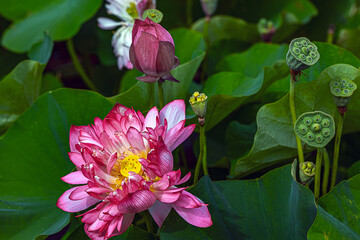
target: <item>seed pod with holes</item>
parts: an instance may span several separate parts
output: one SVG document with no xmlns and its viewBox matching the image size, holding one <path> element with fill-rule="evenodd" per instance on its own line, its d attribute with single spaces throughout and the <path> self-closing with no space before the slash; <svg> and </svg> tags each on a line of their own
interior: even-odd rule
<svg viewBox="0 0 360 240">
<path fill-rule="evenodd" d="M 148 10 L 144 11 L 143 15 L 143 19 L 149 18 L 150 19 L 154 22 L 156 23 L 160 23 L 162 21 L 163 17 L 163 13 L 156 9 L 146 9 Z"/>
<path fill-rule="evenodd" d="M 207 98 L 208 98 L 204 93 L 194 92 L 192 96 L 190 97 L 189 102 L 195 114 L 200 118 L 204 118 L 206 113 L 207 102 Z"/>
<path fill-rule="evenodd" d="M 307 162 L 300 163 L 299 167 L 300 171 L 299 172 L 299 176 L 301 183 L 305 184 L 310 182 L 314 179 L 315 173 L 315 164 L 312 162 L 307 161 Z"/>
<path fill-rule="evenodd" d="M 309 145 L 313 147 L 317 147 L 317 148 L 326 146 L 335 135 L 335 123 L 332 116 L 320 111 L 313 112 L 308 112 L 301 115 L 297 120 L 294 127 L 295 132 L 300 139 Z"/>
<path fill-rule="evenodd" d="M 348 103 L 350 100 L 350 98 L 355 90 L 357 89 L 357 85 L 347 77 L 337 77 L 339 78 L 332 79 L 330 82 L 330 90 L 334 97 L 335 104 L 339 107 L 345 107 Z"/>
<path fill-rule="evenodd" d="M 304 37 L 299 37 L 301 38 L 296 38 L 292 40 L 289 46 L 289 49 L 286 56 L 286 61 L 289 68 L 294 71 L 301 71 L 306 69 L 313 65 L 319 60 L 320 56 L 320 55 L 315 44 L 314 44 Z"/>
</svg>

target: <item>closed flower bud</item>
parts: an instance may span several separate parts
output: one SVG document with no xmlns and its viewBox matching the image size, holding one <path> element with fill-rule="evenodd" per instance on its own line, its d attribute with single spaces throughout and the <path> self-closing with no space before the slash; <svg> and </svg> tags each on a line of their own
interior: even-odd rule
<svg viewBox="0 0 360 240">
<path fill-rule="evenodd" d="M 132 33 L 132 43 L 130 49 L 130 60 L 134 67 L 145 74 L 144 76 L 136 78 L 141 81 L 152 83 L 159 80 L 164 81 L 164 80 L 177 81 L 170 73 L 172 69 L 179 65 L 179 61 L 175 54 L 175 48 L 173 39 L 168 31 L 167 31 L 159 24 L 154 22 L 148 18 L 143 21 L 136 18 Z"/>
<path fill-rule="evenodd" d="M 313 65 L 319 60 L 320 56 L 320 55 L 317 49 L 316 45 L 311 42 L 307 38 L 303 37 L 299 38 L 296 38 L 292 40 L 289 46 L 289 49 L 286 56 L 286 61 L 289 68 L 293 71 L 301 71 L 306 69 Z"/>
<path fill-rule="evenodd" d="M 207 98 L 208 98 L 204 93 L 194 92 L 194 94 L 190 97 L 189 101 L 192 108 L 195 114 L 200 118 L 204 118 L 206 113 L 207 102 Z"/>
</svg>

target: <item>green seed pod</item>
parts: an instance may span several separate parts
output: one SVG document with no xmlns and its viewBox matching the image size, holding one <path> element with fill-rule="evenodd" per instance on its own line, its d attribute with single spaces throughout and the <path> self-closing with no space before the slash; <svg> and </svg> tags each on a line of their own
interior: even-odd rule
<svg viewBox="0 0 360 240">
<path fill-rule="evenodd" d="M 339 107 L 343 107 L 347 105 L 350 100 L 350 98 L 355 90 L 357 89 L 357 85 L 353 81 L 346 77 L 337 77 L 339 78 L 332 79 L 330 82 L 330 90 L 334 97 L 334 101 L 337 106 Z"/>
<path fill-rule="evenodd" d="M 300 171 L 299 172 L 299 176 L 301 183 L 305 184 L 313 180 L 315 175 L 315 164 L 312 162 L 302 162 L 304 163 L 300 163 L 299 167 Z"/>
<path fill-rule="evenodd" d="M 148 10 L 144 11 L 143 15 L 143 19 L 149 18 L 150 19 L 154 22 L 156 23 L 160 23 L 162 21 L 163 17 L 163 13 L 156 9 L 146 9 Z"/>
<path fill-rule="evenodd" d="M 306 38 L 304 37 L 299 37 L 301 38 L 296 38 L 292 40 L 289 46 L 289 50 L 287 53 L 286 57 L 287 65 L 294 71 L 301 71 L 306 69 L 313 65 L 317 62 L 320 57 L 320 55 L 317 49 L 317 47 Z M 300 51 L 296 50 L 299 49 Z"/>
<path fill-rule="evenodd" d="M 192 96 L 190 97 L 189 102 L 195 114 L 200 118 L 204 118 L 206 113 L 207 102 L 207 98 L 208 98 L 204 93 L 194 92 Z"/>
<path fill-rule="evenodd" d="M 300 139 L 309 145 L 313 147 L 322 147 L 326 146 L 329 141 L 334 137 L 335 133 L 335 122 L 331 116 L 323 112 L 319 111 L 313 112 L 308 112 L 301 115 L 297 120 L 294 127 L 295 132 Z M 304 130 L 306 126 L 306 131 Z"/>
</svg>

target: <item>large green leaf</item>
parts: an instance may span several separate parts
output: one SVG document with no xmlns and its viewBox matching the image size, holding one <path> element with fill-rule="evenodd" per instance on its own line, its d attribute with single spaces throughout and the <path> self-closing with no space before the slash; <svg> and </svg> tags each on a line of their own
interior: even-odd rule
<svg viewBox="0 0 360 240">
<path fill-rule="evenodd" d="M 206 120 L 206 127 L 208 131 L 233 111 L 243 104 L 250 101 L 257 100 L 267 88 L 272 83 L 288 74 L 288 69 L 284 60 L 287 49 L 284 45 L 266 44 L 260 43 L 255 45 L 245 52 L 226 56 L 218 65 L 217 70 L 222 72 L 213 75 L 208 78 L 205 85 L 204 92 L 210 96 L 207 109 Z"/>
<path fill-rule="evenodd" d="M 360 28 L 350 29 L 348 29 L 344 28 L 346 29 L 341 29 L 341 30 L 337 39 L 337 44 L 349 50 L 354 53 L 357 57 L 360 57 L 360 47 L 358 43 L 360 36 Z"/>
<path fill-rule="evenodd" d="M 18 117 L 21 114 L 34 103 L 40 93 L 41 85 L 42 73 L 45 66 L 40 64 L 37 62 L 29 60 L 25 60 L 17 65 L 14 70 L 5 77 L 0 81 L 0 133 L 5 131 Z"/>
<path fill-rule="evenodd" d="M 318 211 L 315 220 L 308 233 L 308 239 L 310 240 L 325 239 L 330 240 L 347 239 L 351 240 L 360 239 L 360 174 L 348 180 L 343 182 L 338 185 L 327 194 L 322 197 L 318 200 Z"/>
<path fill-rule="evenodd" d="M 194 54 L 196 54 L 195 50 L 205 51 L 205 44 L 203 38 L 201 34 L 193 30 L 185 28 L 179 28 L 169 31 L 172 36 L 174 40 L 175 48 L 175 54 L 179 59 L 181 64 L 185 63 L 189 61 L 194 58 Z"/>
<path fill-rule="evenodd" d="M 260 36 L 259 36 L 256 24 L 248 23 L 242 19 L 229 16 L 222 15 L 218 15 L 211 18 L 209 25 L 208 31 L 210 44 L 220 40 L 229 39 L 235 39 L 240 40 L 244 42 L 256 42 L 260 40 Z M 203 18 L 193 24 L 192 29 L 197 31 L 203 33 L 205 19 Z"/>
<path fill-rule="evenodd" d="M 74 0 L 36 1 L 26 0 L 14 1 L 0 0 L 0 4 L 2 7 L 0 11 L 1 14 L 14 21 L 12 25 L 3 33 L 2 40 L 3 46 L 15 52 L 24 52 L 30 49 L 34 43 L 42 40 L 44 32 L 47 32 L 51 38 L 55 41 L 65 40 L 74 36 L 79 30 L 82 24 L 95 14 L 101 5 L 101 0 Z"/>
<path fill-rule="evenodd" d="M 309 0 L 285 0 L 269 1 L 257 0 L 255 1 L 235 1 L 229 4 L 228 2 L 219 2 L 219 8 L 226 7 L 222 5 L 231 6 L 231 11 L 233 16 L 239 16 L 243 19 L 219 15 L 212 18 L 210 22 L 209 31 L 210 43 L 223 39 L 237 39 L 246 42 L 255 42 L 260 41 L 260 36 L 258 32 L 256 23 L 258 22 L 260 18 L 265 18 L 273 21 L 277 30 L 273 38 L 274 42 L 279 42 L 285 39 L 299 27 L 309 22 L 313 17 L 317 15 L 317 9 Z M 203 18 L 193 24 L 192 28 L 202 33 L 203 31 L 205 19 Z"/>
<path fill-rule="evenodd" d="M 277 102 L 265 105 L 258 111 L 257 120 L 258 130 L 255 136 L 253 146 L 249 154 L 245 157 L 235 160 L 232 165 L 231 174 L 237 176 L 243 176 L 255 171 L 291 158 L 297 155 L 295 136 L 292 125 L 289 104 L 289 98 L 287 94 Z M 311 82 L 296 85 L 295 94 L 295 105 L 297 116 L 305 112 L 318 110 L 323 111 L 335 117 L 337 112 L 333 99 L 329 89 L 329 81 L 334 78 L 340 76 L 346 76 L 360 84 L 360 71 L 352 66 L 345 64 L 338 64 L 325 69 L 317 79 Z M 360 130 L 360 92 L 355 92 L 349 104 L 344 129 L 345 132 L 352 132 Z M 305 145 L 305 151 L 312 149 Z"/>
<path fill-rule="evenodd" d="M 67 155 L 69 151 L 69 130 L 71 125 L 86 125 L 92 123 L 95 117 L 104 117 L 113 106 L 107 99 L 93 92 L 78 90 L 61 89 L 41 96 L 30 109 L 25 112 L 13 125 L 0 141 L 0 161 L 2 166 L 0 186 L 1 190 L 0 213 L 0 239 L 32 239 L 41 235 L 49 235 L 59 231 L 68 223 L 70 214 L 62 211 L 56 207 L 56 202 L 60 195 L 69 188 L 69 185 L 61 181 L 61 177 L 71 172 L 74 167 Z"/>
<path fill-rule="evenodd" d="M 315 218 L 316 208 L 313 194 L 309 189 L 293 180 L 290 173 L 290 165 L 287 166 L 271 171 L 259 179 L 243 181 L 227 181 L 211 182 L 208 177 L 203 177 L 199 183 L 193 188 L 190 191 L 205 202 L 209 204 L 209 210 L 211 214 L 213 222 L 213 226 L 206 228 L 197 228 L 185 222 L 178 214 L 173 211 L 165 222 L 160 231 L 161 240 L 190 239 L 283 239 L 305 239 L 307 232 Z"/>
</svg>

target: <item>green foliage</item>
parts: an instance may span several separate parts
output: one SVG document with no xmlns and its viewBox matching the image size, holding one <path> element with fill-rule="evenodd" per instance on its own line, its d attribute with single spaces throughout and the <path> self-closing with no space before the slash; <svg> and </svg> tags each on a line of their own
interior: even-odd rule
<svg viewBox="0 0 360 240">
<path fill-rule="evenodd" d="M 255 136 L 253 146 L 249 154 L 245 157 L 232 162 L 231 174 L 237 176 L 243 176 L 255 171 L 291 158 L 297 155 L 295 135 L 292 125 L 289 104 L 288 94 L 277 102 L 265 105 L 258 111 L 257 120 L 258 130 Z M 317 79 L 311 82 L 296 85 L 295 92 L 295 108 L 298 117 L 305 112 L 318 110 L 334 116 L 337 111 L 330 91 L 329 82 L 334 78 L 346 75 L 350 79 L 357 83 L 360 79 L 360 71 L 352 66 L 343 64 L 338 64 L 325 69 Z M 345 132 L 359 131 L 359 109 L 358 105 L 360 96 L 356 91 L 348 107 L 349 109 L 344 128 Z M 305 148 L 306 152 L 312 148 Z"/>
<path fill-rule="evenodd" d="M 2 45 L 14 52 L 24 52 L 29 50 L 34 44 L 43 39 L 44 32 L 48 32 L 49 36 L 55 41 L 65 40 L 72 37 L 77 33 L 84 22 L 94 15 L 95 12 L 99 9 L 101 2 L 100 0 L 79 0 L 75 1 L 69 0 L 45 1 L 34 1 L 30 0 L 12 1 L 1 0 L 0 3 L 2 7 L 0 11 L 1 14 L 13 22 L 13 24 L 3 33 L 2 40 Z"/>
<path fill-rule="evenodd" d="M 181 219 L 175 211 L 170 214 L 160 231 L 161 240 L 171 240 L 188 238 L 195 239 L 280 239 L 304 239 L 315 217 L 316 212 L 316 208 L 313 195 L 309 189 L 293 180 L 290 173 L 290 165 L 271 171 L 259 179 L 244 181 L 238 181 L 240 180 L 211 182 L 208 177 L 203 177 L 197 185 L 189 191 L 210 205 L 209 210 L 212 216 L 213 226 L 206 228 L 199 228 L 192 226 Z"/>
<path fill-rule="evenodd" d="M 48 61 L 52 53 L 53 46 L 53 42 L 49 36 L 49 35 L 45 33 L 44 35 L 44 39 L 40 42 L 37 43 L 32 46 L 28 53 L 29 58 L 42 64 L 46 64 Z"/>
<path fill-rule="evenodd" d="M 360 239 L 360 228 L 359 224 L 360 212 L 359 206 L 360 202 L 360 192 L 359 188 L 360 182 L 360 174 L 348 180 L 343 182 L 338 185 L 331 191 L 327 194 L 319 199 L 318 204 L 318 211 L 315 220 L 308 233 L 307 237 L 309 240 L 324 239 L 334 240 L 337 239 Z"/>
<path fill-rule="evenodd" d="M 49 235 L 60 231 L 69 221 L 69 214 L 56 207 L 56 202 L 60 195 L 70 187 L 59 179 L 72 171 L 74 166 L 68 158 L 69 146 L 69 130 L 71 125 L 85 125 L 91 123 L 95 117 L 104 117 L 112 107 L 111 103 L 99 94 L 87 91 L 62 89 L 41 96 L 35 104 L 18 119 L 0 141 L 0 160 L 2 165 L 7 167 L 1 173 L 2 180 L 0 184 L 1 189 L 0 216 L 0 239 L 32 239 L 41 235 Z"/>
<path fill-rule="evenodd" d="M 44 66 L 35 61 L 27 60 L 18 64 L 15 69 L 0 81 L 0 133 L 3 133 L 24 111 L 32 105 L 40 94 L 41 86 L 42 74 Z"/>
</svg>

